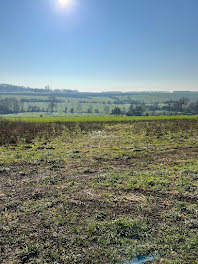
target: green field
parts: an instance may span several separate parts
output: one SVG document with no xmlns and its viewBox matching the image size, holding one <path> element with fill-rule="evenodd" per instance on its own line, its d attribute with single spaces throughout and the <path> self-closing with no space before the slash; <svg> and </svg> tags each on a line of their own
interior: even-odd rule
<svg viewBox="0 0 198 264">
<path fill-rule="evenodd" d="M 98 117 L 96 116 L 90 117 L 84 116 L 86 117 L 23 117 L 19 118 L 15 117 L 6 118 L 6 120 L 12 121 L 31 122 L 39 122 L 43 123 L 54 122 L 119 122 L 136 121 L 140 121 L 159 120 L 168 120 L 187 119 L 197 119 L 198 117 L 198 116 L 148 116 L 150 117 L 142 116 L 124 117 L 108 116 L 104 116 Z"/>
<path fill-rule="evenodd" d="M 197 234 L 198 224 L 197 220 L 198 204 L 198 117 L 130 118 L 109 118 L 56 119 L 28 118 L 21 121 L 10 121 L 4 120 L 0 123 L 0 263 L 5 264 L 31 263 L 102 264 L 119 264 L 133 257 L 158 254 L 160 257 L 149 262 L 155 264 L 163 263 L 172 264 L 184 264 L 197 263 L 198 255 L 197 251 L 198 243 Z"/>
<path fill-rule="evenodd" d="M 46 116 L 61 116 L 65 117 L 84 116 L 110 116 L 114 108 L 119 107 L 124 116 L 127 112 L 131 104 L 135 106 L 141 106 L 142 108 L 141 113 L 135 113 L 131 115 L 151 116 L 162 115 L 179 115 L 184 114 L 189 115 L 198 114 L 198 92 L 142 92 L 124 93 L 120 92 L 94 93 L 83 93 L 72 91 L 50 90 L 38 89 L 33 89 L 14 87 L 8 85 L 6 88 L 0 84 L 0 114 L 11 114 L 18 115 L 21 117 L 28 115 L 37 116 L 41 115 Z M 179 100 L 184 99 L 186 101 L 181 105 L 179 105 Z M 171 102 L 170 110 L 168 107 L 168 102 Z"/>
</svg>

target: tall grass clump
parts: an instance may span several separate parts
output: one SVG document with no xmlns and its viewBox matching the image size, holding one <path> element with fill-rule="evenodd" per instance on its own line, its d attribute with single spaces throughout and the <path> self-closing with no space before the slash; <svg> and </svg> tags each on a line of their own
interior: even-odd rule
<svg viewBox="0 0 198 264">
<path fill-rule="evenodd" d="M 44 138 L 48 139 L 55 136 L 59 135 L 66 130 L 71 133 L 76 132 L 87 131 L 99 129 L 104 125 L 99 122 L 79 122 L 81 123 L 73 122 L 42 122 L 28 122 L 3 120 L 3 118 L 0 122 L 0 145 L 5 145 L 16 144 L 20 142 L 26 143 L 30 143 L 36 138 Z"/>
<path fill-rule="evenodd" d="M 4 145 L 15 144 L 22 141 L 26 143 L 31 143 L 34 138 L 38 137 L 42 137 L 44 136 L 48 138 L 49 137 L 56 134 L 61 131 L 61 126 L 59 125 L 54 126 L 53 124 L 49 123 L 27 123 L 18 121 L 14 122 L 12 122 L 5 120 L 1 120 L 0 123 L 0 145 Z"/>
</svg>

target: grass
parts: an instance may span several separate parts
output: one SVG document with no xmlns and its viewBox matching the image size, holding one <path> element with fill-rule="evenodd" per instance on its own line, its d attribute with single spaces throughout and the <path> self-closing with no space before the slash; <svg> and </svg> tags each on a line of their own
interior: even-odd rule
<svg viewBox="0 0 198 264">
<path fill-rule="evenodd" d="M 52 122 L 119 122 L 124 121 L 122 122 L 131 121 L 138 121 L 157 120 L 161 120 L 190 119 L 197 119 L 198 117 L 198 116 L 147 116 L 149 117 L 143 116 L 124 117 L 112 116 L 103 116 L 101 117 L 95 116 L 91 117 L 33 117 L 13 118 L 7 118 L 7 120 L 12 121 L 32 122 L 42 122 L 40 123 L 47 122 L 45 123 Z"/>
<path fill-rule="evenodd" d="M 163 257 L 154 260 L 150 263 L 197 263 L 197 227 L 198 164 L 197 160 L 198 134 L 198 119 L 194 119 L 160 120 L 147 120 L 143 122 L 115 122 L 53 123 L 35 123 L 11 122 L 5 123 L 11 127 L 9 134 L 15 129 L 18 139 L 15 143 L 2 141 L 0 149 L 0 171 L 1 179 L 0 202 L 0 263 L 17 263 L 120 263 L 128 259 L 141 255 L 158 254 Z M 27 142 L 25 132 L 32 135 Z"/>
</svg>

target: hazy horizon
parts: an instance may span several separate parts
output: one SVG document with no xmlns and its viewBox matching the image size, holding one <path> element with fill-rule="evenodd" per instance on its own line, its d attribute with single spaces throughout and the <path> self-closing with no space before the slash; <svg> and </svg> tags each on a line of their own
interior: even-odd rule
<svg viewBox="0 0 198 264">
<path fill-rule="evenodd" d="M 5 82 L 0 82 L 0 84 L 3 84 L 17 86 L 22 86 L 26 88 L 43 89 L 45 89 L 45 86 L 48 85 L 50 89 L 55 90 L 55 89 L 62 90 L 66 89 L 71 90 L 77 90 L 80 92 L 92 92 L 96 93 L 105 92 L 168 92 L 181 91 L 198 92 L 197 86 L 195 83 L 194 86 L 195 89 L 191 88 L 187 85 L 187 83 L 182 84 L 182 83 L 178 84 L 178 90 L 176 85 L 172 86 L 172 82 L 170 85 L 169 83 L 170 86 L 166 83 L 163 88 L 158 88 L 160 87 L 159 83 L 151 84 L 153 85 L 148 86 L 148 89 L 146 89 L 144 83 L 134 83 L 133 85 L 129 84 L 124 84 L 118 83 L 112 84 L 112 82 L 107 82 L 106 86 L 101 84 L 101 81 L 98 81 L 97 84 L 98 88 L 97 89 L 92 86 L 92 83 L 88 82 L 88 86 L 87 84 L 83 89 L 81 84 L 80 86 L 80 80 L 78 86 L 77 84 L 73 86 L 69 85 L 66 85 L 62 87 L 58 86 L 53 86 L 46 83 L 42 86 L 36 85 L 31 85 L 26 83 L 18 82 L 9 83 Z M 193 84 L 191 81 L 191 86 L 192 88 Z M 104 88 L 99 88 L 102 87 Z"/>
</svg>

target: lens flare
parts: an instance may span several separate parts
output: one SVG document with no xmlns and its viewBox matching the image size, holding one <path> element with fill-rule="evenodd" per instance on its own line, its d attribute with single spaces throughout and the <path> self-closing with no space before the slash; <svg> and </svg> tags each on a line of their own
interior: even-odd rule
<svg viewBox="0 0 198 264">
<path fill-rule="evenodd" d="M 59 5 L 63 7 L 66 7 L 70 5 L 72 1 L 73 0 L 58 0 Z"/>
</svg>

